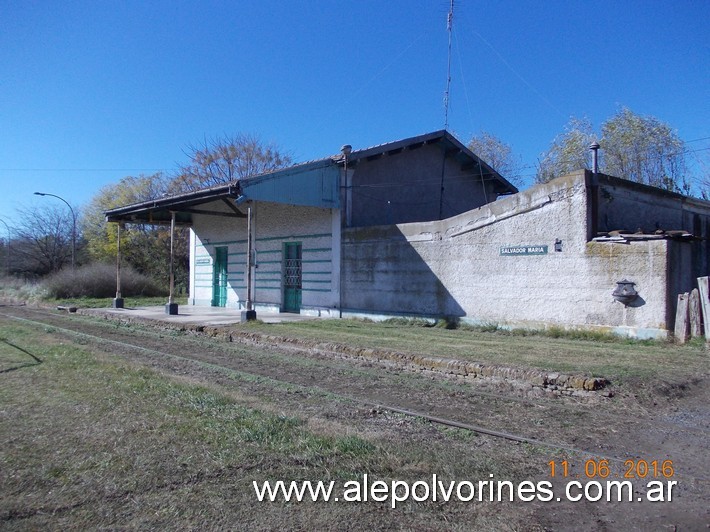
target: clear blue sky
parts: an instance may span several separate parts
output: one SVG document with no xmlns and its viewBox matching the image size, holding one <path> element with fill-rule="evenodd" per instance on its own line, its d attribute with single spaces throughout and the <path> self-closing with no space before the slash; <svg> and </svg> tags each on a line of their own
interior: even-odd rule
<svg viewBox="0 0 710 532">
<path fill-rule="evenodd" d="M 299 161 L 335 154 L 347 142 L 356 149 L 441 129 L 444 124 L 443 100 L 446 78 L 448 0 L 255 1 L 0 1 L 0 217 L 12 222 L 16 206 L 57 200 L 32 196 L 35 190 L 58 194 L 80 208 L 103 186 L 124 176 L 175 170 L 187 146 L 222 134 L 254 133 L 283 147 Z M 464 142 L 483 129 L 507 141 L 522 158 L 531 179 L 537 159 L 572 116 L 591 118 L 596 127 L 623 106 L 668 122 L 706 161 L 710 140 L 710 0 L 493 1 L 456 0 L 455 8 L 449 127 Z"/>
</svg>

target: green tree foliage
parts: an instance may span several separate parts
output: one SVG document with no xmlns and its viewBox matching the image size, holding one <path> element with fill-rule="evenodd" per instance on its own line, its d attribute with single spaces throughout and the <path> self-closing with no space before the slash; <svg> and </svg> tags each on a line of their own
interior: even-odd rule
<svg viewBox="0 0 710 532">
<path fill-rule="evenodd" d="M 195 190 L 274 170 L 292 164 L 292 158 L 273 145 L 264 144 L 254 135 L 238 134 L 233 136 L 220 138 L 188 150 L 189 162 L 180 168 L 176 176 L 171 178 L 162 174 L 123 177 L 118 183 L 106 186 L 99 191 L 86 208 L 82 222 L 89 255 L 93 261 L 115 261 L 117 250 L 117 224 L 106 222 L 104 212 L 112 208 L 148 201 L 168 195 Z M 143 224 L 125 224 L 121 233 L 121 250 L 123 259 L 140 273 L 149 275 L 162 284 L 166 285 L 169 275 L 170 238 L 169 227 Z M 175 267 L 176 285 L 186 287 L 188 280 L 189 256 L 189 233 L 187 229 L 177 227 L 175 238 Z"/>
<path fill-rule="evenodd" d="M 256 135 L 240 133 L 232 136 L 225 136 L 209 141 L 205 140 L 201 146 L 190 146 L 187 151 L 189 162 L 181 167 L 178 175 L 173 181 L 171 188 L 176 191 L 189 191 L 230 182 L 251 176 L 268 172 L 291 165 L 292 161 L 291 156 L 272 144 L 265 144 Z"/>
<path fill-rule="evenodd" d="M 601 145 L 605 173 L 669 190 L 687 193 L 689 188 L 686 178 L 685 146 L 683 142 L 669 126 L 652 116 L 640 116 L 624 107 L 620 112 L 603 124 Z"/>
<path fill-rule="evenodd" d="M 565 127 L 565 131 L 556 137 L 550 148 L 541 158 L 536 178 L 536 182 L 546 182 L 560 176 L 582 168 L 591 169 L 591 158 L 589 147 L 596 137 L 591 123 L 587 118 L 579 119 L 573 117 Z"/>
<path fill-rule="evenodd" d="M 566 127 L 564 133 L 555 138 L 549 150 L 542 155 L 536 178 L 537 182 L 544 182 L 578 169 L 591 169 L 591 156 L 589 145 L 597 139 L 601 148 L 599 154 L 599 170 L 603 173 L 677 192 L 689 193 L 684 143 L 672 128 L 654 117 L 638 115 L 627 108 L 623 108 L 602 124 L 600 134 L 596 134 L 589 120 L 572 118 Z"/>
<path fill-rule="evenodd" d="M 89 255 L 94 261 L 111 262 L 116 260 L 117 248 L 117 224 L 106 222 L 104 212 L 109 209 L 147 201 L 164 196 L 170 188 L 172 182 L 161 173 L 148 176 L 125 177 L 117 183 L 103 187 L 91 201 L 85 210 L 82 225 Z M 167 285 L 169 276 L 170 232 L 168 226 L 156 226 L 144 224 L 125 224 L 121 232 L 121 246 L 122 258 L 140 273 L 150 276 L 163 285 Z M 187 283 L 187 273 L 189 261 L 189 236 L 186 229 L 177 227 L 175 237 L 175 267 L 176 285 L 185 287 Z"/>
<path fill-rule="evenodd" d="M 519 187 L 522 183 L 521 172 L 522 166 L 521 159 L 513 154 L 511 146 L 489 132 L 484 131 L 472 137 L 468 144 L 468 148 L 500 174 L 513 184 Z"/>
<path fill-rule="evenodd" d="M 162 197 L 168 189 L 169 180 L 159 173 L 149 176 L 141 175 L 137 177 L 129 176 L 123 178 L 117 183 L 104 186 L 92 199 L 85 209 L 82 219 L 82 227 L 87 243 L 87 248 L 91 258 L 98 261 L 104 261 L 115 260 L 117 251 L 116 226 L 105 221 L 105 211 L 114 208 L 142 202 Z M 126 250 L 132 237 L 130 226 L 122 236 L 122 244 L 126 245 Z"/>
</svg>

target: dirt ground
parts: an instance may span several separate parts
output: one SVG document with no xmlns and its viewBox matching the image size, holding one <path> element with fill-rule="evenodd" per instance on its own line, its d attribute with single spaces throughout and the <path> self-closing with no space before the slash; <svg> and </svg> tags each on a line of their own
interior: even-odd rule
<svg viewBox="0 0 710 532">
<path fill-rule="evenodd" d="M 392 441 L 400 445 L 446 446 L 454 433 L 458 439 L 453 447 L 460 456 L 474 455 L 483 463 L 489 463 L 491 473 L 518 474 L 517 480 L 551 480 L 556 488 L 573 479 L 586 480 L 585 471 L 607 459 L 612 478 L 618 480 L 643 459 L 646 463 L 672 461 L 673 477 L 658 476 L 655 480 L 676 480 L 672 502 L 543 502 L 498 504 L 494 523 L 510 523 L 510 529 L 533 530 L 701 530 L 710 528 L 710 392 L 708 372 L 688 376 L 686 380 L 650 388 L 641 380 L 636 385 L 636 393 L 590 393 L 584 396 L 562 397 L 536 393 L 521 383 L 490 379 L 462 380 L 370 361 L 338 358 L 292 345 L 266 348 L 135 325 L 124 325 L 27 307 L 1 307 L 0 319 L 20 318 L 27 323 L 42 323 L 68 338 L 76 331 L 72 341 L 188 382 L 203 383 L 236 390 L 262 408 L 308 419 L 311 426 L 327 425 L 375 439 Z M 390 406 L 534 440 L 532 445 L 487 435 L 461 436 L 465 433 L 394 413 Z M 400 523 L 402 528 L 466 529 L 466 523 L 454 521 L 445 526 L 440 522 L 429 525 Z M 399 528 L 396 523 L 374 519 L 366 522 L 368 528 Z M 633 481 L 641 496 L 651 476 Z M 560 478 L 559 466 L 565 460 L 569 466 L 567 479 Z M 558 466 L 557 477 L 551 478 L 550 460 Z M 342 528 L 360 529 L 358 522 Z M 450 438 L 442 442 L 441 433 Z"/>
</svg>

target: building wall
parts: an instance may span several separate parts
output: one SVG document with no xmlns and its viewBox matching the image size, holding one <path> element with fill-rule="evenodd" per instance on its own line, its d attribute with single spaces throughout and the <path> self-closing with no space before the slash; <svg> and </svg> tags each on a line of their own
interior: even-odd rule
<svg viewBox="0 0 710 532">
<path fill-rule="evenodd" d="M 599 231 L 627 230 L 633 233 L 639 229 L 649 234 L 657 230 L 681 230 L 686 231 L 699 238 L 691 244 L 683 246 L 684 269 L 690 268 L 692 273 L 687 277 L 691 280 L 707 274 L 710 269 L 710 247 L 707 242 L 710 235 L 710 213 L 708 202 L 664 191 L 651 187 L 608 176 L 600 175 L 599 180 Z M 694 287 L 682 282 L 677 286 L 680 291 L 687 291 Z"/>
<path fill-rule="evenodd" d="M 253 271 L 255 291 L 254 303 L 257 310 L 279 311 L 283 304 L 283 251 L 285 242 L 298 242 L 302 243 L 303 275 L 302 312 L 336 308 L 339 304 L 339 269 L 340 257 L 339 242 L 340 218 L 338 210 L 255 202 L 251 203 L 253 218 L 255 259 L 256 267 Z M 191 287 L 190 304 L 208 306 L 212 304 L 213 269 L 217 247 L 226 246 L 228 251 L 228 282 L 227 307 L 245 309 L 247 284 L 247 219 L 194 215 L 192 232 Z M 221 205 L 215 203 L 200 208 L 221 211 Z M 241 210 L 246 212 L 247 204 L 243 204 Z"/>
<path fill-rule="evenodd" d="M 590 215 L 587 188 L 590 175 L 577 172 L 455 217 L 438 222 L 404 224 L 386 227 L 346 229 L 343 234 L 344 273 L 343 308 L 351 312 L 376 311 L 384 314 L 449 316 L 475 323 L 492 323 L 513 327 L 542 327 L 551 325 L 615 330 L 633 336 L 649 337 L 665 335 L 670 320 L 668 256 L 673 243 L 666 240 L 652 240 L 622 244 L 587 242 Z M 634 281 L 641 297 L 634 306 L 625 307 L 610 295 L 622 279 Z M 561 251 L 555 251 L 555 242 L 560 242 Z"/>
<path fill-rule="evenodd" d="M 342 203 L 352 208 L 350 225 L 354 227 L 433 220 L 447 218 L 478 207 L 497 198 L 491 183 L 482 179 L 477 170 L 463 171 L 460 162 L 450 155 L 445 159 L 442 147 L 435 145 L 424 145 L 395 154 L 384 154 L 372 160 L 362 159 L 351 169 L 352 176 L 346 186 L 346 193 L 352 197 Z M 443 172 L 444 183 L 443 202 L 441 194 Z"/>
</svg>

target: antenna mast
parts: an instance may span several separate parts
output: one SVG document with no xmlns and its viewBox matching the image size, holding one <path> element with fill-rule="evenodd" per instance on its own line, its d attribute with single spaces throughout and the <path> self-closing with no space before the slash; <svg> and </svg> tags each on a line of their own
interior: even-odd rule
<svg viewBox="0 0 710 532">
<path fill-rule="evenodd" d="M 444 98 L 445 115 L 444 128 L 448 131 L 448 124 L 449 98 L 451 79 L 451 67 L 452 33 L 453 20 L 454 0 L 450 0 L 450 7 L 447 18 L 448 44 L 447 80 Z"/>
</svg>

